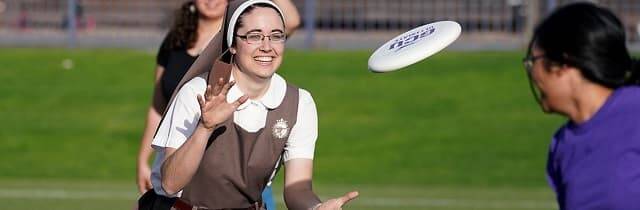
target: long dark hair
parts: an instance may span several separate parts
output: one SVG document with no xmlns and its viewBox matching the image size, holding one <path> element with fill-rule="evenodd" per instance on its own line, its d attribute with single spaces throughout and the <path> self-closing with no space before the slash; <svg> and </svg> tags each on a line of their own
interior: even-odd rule
<svg viewBox="0 0 640 210">
<path fill-rule="evenodd" d="M 529 46 L 530 50 L 534 46 L 543 51 L 548 65 L 566 65 L 574 67 L 580 70 L 584 77 L 592 82 L 614 89 L 625 85 L 638 84 L 640 77 L 640 63 L 636 60 L 631 58 L 626 46 L 626 36 L 622 22 L 609 10 L 590 3 L 575 3 L 557 9 L 539 25 L 535 29 L 534 35 Z"/>
<path fill-rule="evenodd" d="M 172 50 L 179 49 L 189 49 L 193 47 L 197 39 L 197 33 L 199 13 L 196 6 L 194 1 L 187 1 L 175 12 L 175 16 L 173 24 L 167 36 L 168 46 L 166 46 Z"/>
</svg>

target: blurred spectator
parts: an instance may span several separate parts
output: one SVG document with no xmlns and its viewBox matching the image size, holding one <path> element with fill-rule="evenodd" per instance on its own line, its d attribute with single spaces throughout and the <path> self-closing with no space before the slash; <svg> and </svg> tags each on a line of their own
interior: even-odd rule
<svg viewBox="0 0 640 210">
<path fill-rule="evenodd" d="M 26 8 L 26 4 L 25 2 L 21 2 L 19 8 L 19 14 L 17 22 L 17 27 L 22 31 L 27 30 L 28 26 L 28 21 L 29 23 L 28 17 L 28 13 Z"/>
<path fill-rule="evenodd" d="M 76 28 L 80 30 L 89 30 L 95 28 L 95 21 L 90 17 L 85 16 L 84 13 L 84 7 L 81 1 L 77 0 L 75 7 L 75 16 Z M 69 25 L 69 18 L 67 13 L 62 14 L 62 29 L 68 29 Z"/>
<path fill-rule="evenodd" d="M 516 33 L 520 31 L 521 31 L 523 24 L 524 26 L 525 15 L 523 11 L 523 0 L 508 0 L 507 2 L 511 10 L 511 32 Z"/>
</svg>

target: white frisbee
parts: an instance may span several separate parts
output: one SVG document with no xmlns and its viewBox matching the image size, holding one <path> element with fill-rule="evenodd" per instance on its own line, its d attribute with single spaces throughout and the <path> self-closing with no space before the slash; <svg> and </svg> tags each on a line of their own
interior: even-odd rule
<svg viewBox="0 0 640 210">
<path fill-rule="evenodd" d="M 415 28 L 396 37 L 387 42 L 376 50 L 370 57 L 368 63 L 368 68 L 373 72 L 386 72 L 395 71 L 413 64 L 426 58 L 444 49 L 456 40 L 461 33 L 461 26 L 457 22 L 451 21 L 441 21 L 428 24 Z"/>
</svg>

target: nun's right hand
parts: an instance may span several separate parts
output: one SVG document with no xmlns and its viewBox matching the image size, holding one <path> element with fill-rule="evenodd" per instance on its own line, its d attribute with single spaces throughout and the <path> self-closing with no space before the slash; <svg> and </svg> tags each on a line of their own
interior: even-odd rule
<svg viewBox="0 0 640 210">
<path fill-rule="evenodd" d="M 205 128 L 211 130 L 221 123 L 227 120 L 239 106 L 245 102 L 249 97 L 245 95 L 231 103 L 227 103 L 226 96 L 229 90 L 236 82 L 232 81 L 225 84 L 222 78 L 213 86 L 208 85 L 206 90 L 204 96 L 200 95 L 197 96 L 201 111 L 200 124 Z"/>
</svg>

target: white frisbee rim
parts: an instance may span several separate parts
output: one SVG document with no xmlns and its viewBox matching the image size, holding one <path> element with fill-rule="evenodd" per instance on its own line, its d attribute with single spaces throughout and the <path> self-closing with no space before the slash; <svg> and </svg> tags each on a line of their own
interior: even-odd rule
<svg viewBox="0 0 640 210">
<path fill-rule="evenodd" d="M 399 70 L 425 59 L 441 51 L 454 42 L 460 36 L 462 29 L 459 23 L 452 21 L 439 21 L 420 26 L 412 29 L 393 38 L 381 45 L 370 57 L 368 61 L 368 69 L 373 72 L 380 73 L 390 72 Z M 396 52 L 389 52 L 389 48 L 398 40 L 404 37 L 430 27 L 434 27 L 434 32 L 427 35 L 428 39 L 419 40 L 409 45 L 396 50 Z M 425 42 L 432 42 L 428 48 L 414 46 Z M 393 55 L 402 55 L 402 61 L 394 61 L 397 57 Z M 434 42 L 432 41 L 434 36 L 438 36 L 438 42 Z M 440 36 L 437 34 L 447 34 Z"/>
</svg>

